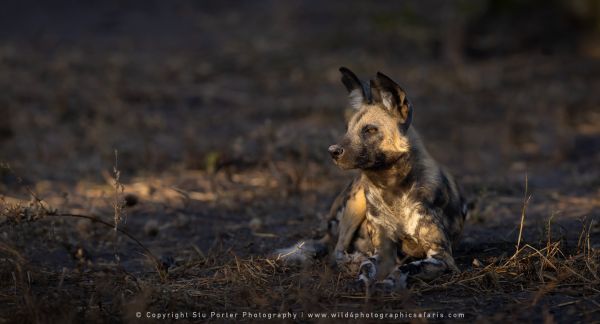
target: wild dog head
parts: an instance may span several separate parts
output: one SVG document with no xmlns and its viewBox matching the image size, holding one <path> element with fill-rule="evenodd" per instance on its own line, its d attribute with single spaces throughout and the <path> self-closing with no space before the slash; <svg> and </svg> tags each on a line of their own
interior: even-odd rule
<svg viewBox="0 0 600 324">
<path fill-rule="evenodd" d="M 338 144 L 331 145 L 328 150 L 337 166 L 343 169 L 356 169 L 371 170 L 386 169 L 408 153 L 409 145 L 407 135 L 412 119 L 412 106 L 408 100 L 405 91 L 387 76 L 379 72 L 374 79 L 367 83 L 363 82 L 349 69 L 343 67 L 339 69 L 342 74 L 342 81 L 349 93 L 350 106 L 356 111 L 348 123 L 346 133 Z"/>
</svg>

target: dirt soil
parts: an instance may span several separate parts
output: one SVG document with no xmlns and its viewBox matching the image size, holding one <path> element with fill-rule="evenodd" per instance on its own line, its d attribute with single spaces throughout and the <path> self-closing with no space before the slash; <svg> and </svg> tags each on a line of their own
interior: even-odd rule
<svg viewBox="0 0 600 324">
<path fill-rule="evenodd" d="M 300 316 L 293 322 L 336 321 L 308 319 L 308 312 L 368 312 L 393 314 L 399 312 L 464 313 L 463 319 L 408 319 L 404 321 L 450 321 L 599 322 L 600 314 L 600 59 L 590 47 L 589 35 L 555 19 L 559 31 L 530 29 L 526 18 L 508 25 L 503 15 L 487 17 L 480 8 L 457 9 L 443 1 L 407 2 L 282 2 L 278 1 L 201 3 L 177 1 L 95 2 L 88 3 L 19 1 L 0 12 L 0 197 L 0 323 L 31 322 L 146 322 L 146 313 L 292 312 Z M 331 269 L 323 260 L 304 267 L 282 263 L 270 255 L 274 249 L 319 236 L 331 201 L 355 173 L 336 169 L 326 151 L 345 130 L 346 92 L 339 80 L 339 66 L 347 66 L 366 79 L 381 70 L 406 88 L 414 106 L 414 122 L 432 155 L 455 175 L 474 204 L 461 244 L 454 253 L 462 274 L 449 274 L 432 282 L 415 283 L 410 289 L 388 295 L 371 295 L 346 288 L 356 275 Z M 549 9 L 531 19 L 532 25 L 558 14 Z M 525 219 L 519 253 L 515 253 L 523 214 Z M 115 217 L 121 218 L 117 227 L 127 233 L 114 231 Z"/>
</svg>

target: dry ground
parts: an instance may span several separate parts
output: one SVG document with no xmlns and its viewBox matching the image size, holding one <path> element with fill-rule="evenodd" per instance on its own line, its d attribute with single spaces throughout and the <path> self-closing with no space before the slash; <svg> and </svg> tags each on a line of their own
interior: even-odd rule
<svg viewBox="0 0 600 324">
<path fill-rule="evenodd" d="M 465 321 L 591 322 L 600 320 L 600 71 L 600 61 L 588 38 L 558 23 L 558 29 L 538 31 L 522 19 L 507 27 L 504 18 L 488 18 L 485 30 L 477 19 L 467 19 L 474 8 L 434 10 L 443 4 L 435 1 L 394 4 L 294 4 L 279 2 L 227 3 L 216 5 L 99 2 L 83 9 L 70 3 L 54 5 L 32 2 L 9 5 L 0 18 L 0 159 L 4 162 L 0 171 L 0 322 L 136 321 L 135 312 L 336 312 L 463 312 Z M 461 274 L 414 285 L 410 290 L 388 296 L 370 296 L 345 289 L 354 274 L 338 273 L 323 263 L 301 267 L 283 264 L 267 256 L 273 249 L 319 235 L 321 217 L 352 174 L 335 169 L 325 151 L 344 130 L 345 93 L 336 70 L 344 64 L 366 78 L 381 70 L 406 87 L 415 107 L 415 122 L 433 156 L 453 171 L 475 204 L 461 245 L 455 253 Z M 444 11 L 463 19 L 463 27 L 453 31 Z M 523 217 L 521 249 L 515 251 Z M 449 37 L 464 32 L 463 42 Z"/>
</svg>

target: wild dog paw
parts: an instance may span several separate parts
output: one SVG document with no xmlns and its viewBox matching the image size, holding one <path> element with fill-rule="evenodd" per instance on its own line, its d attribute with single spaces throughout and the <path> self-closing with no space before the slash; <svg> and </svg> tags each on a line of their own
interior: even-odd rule
<svg viewBox="0 0 600 324">
<path fill-rule="evenodd" d="M 359 280 L 369 280 L 369 281 L 374 279 L 377 273 L 376 264 L 375 266 L 376 260 L 373 258 L 369 258 L 361 263 L 359 269 Z"/>
<path fill-rule="evenodd" d="M 343 251 L 334 251 L 331 256 L 330 261 L 330 265 L 335 268 L 340 269 L 344 269 L 347 271 L 353 270 L 352 266 L 353 262 L 353 257 L 347 253 Z M 356 270 L 356 268 L 353 269 Z"/>
<path fill-rule="evenodd" d="M 350 262 L 350 258 L 346 252 L 342 251 L 334 251 L 333 256 L 333 261 L 336 266 L 340 267 L 345 265 L 349 263 Z"/>
</svg>

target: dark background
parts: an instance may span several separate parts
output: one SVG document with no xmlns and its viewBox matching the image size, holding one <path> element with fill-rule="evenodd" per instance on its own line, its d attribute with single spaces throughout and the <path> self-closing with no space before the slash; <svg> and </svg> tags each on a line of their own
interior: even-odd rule
<svg viewBox="0 0 600 324">
<path fill-rule="evenodd" d="M 3 3 L 0 13 L 0 159 L 11 165 L 0 172 L 0 192 L 6 204 L 29 200 L 28 186 L 56 209 L 95 214 L 111 221 L 111 179 L 117 150 L 120 179 L 136 204 L 128 209 L 125 227 L 158 255 L 172 258 L 178 266 L 190 260 L 194 245 L 203 251 L 225 251 L 216 262 L 230 262 L 233 254 L 240 257 L 263 256 L 276 248 L 313 235 L 333 199 L 352 175 L 334 168 L 325 150 L 344 132 L 346 96 L 337 68 L 345 65 L 367 80 L 381 70 L 405 88 L 415 107 L 414 123 L 434 157 L 454 173 L 476 206 L 467 227 L 462 257 L 457 257 L 462 270 L 470 267 L 472 258 L 490 252 L 498 257 L 515 243 L 526 179 L 531 201 L 526 238 L 537 241 L 547 219 L 553 215 L 567 241 L 577 240 L 582 220 L 597 218 L 600 203 L 600 7 L 598 1 L 441 1 L 230 1 L 208 2 L 174 1 L 24 1 Z M 42 226 L 2 227 L 2 242 L 22 254 L 30 266 L 40 267 L 58 276 L 63 268 L 81 271 L 81 258 L 72 255 L 81 246 L 88 254 L 87 271 L 98 271 L 98 264 L 115 262 L 136 275 L 145 269 L 135 246 L 123 239 L 118 246 L 122 259 L 115 261 L 110 231 L 80 220 L 41 221 Z M 121 318 L 130 309 L 100 293 L 115 312 L 90 314 L 75 309 L 74 295 L 90 296 L 73 278 L 73 286 L 55 293 L 67 304 L 63 316 L 79 319 L 101 316 L 111 319 Z M 36 307 L 50 307 L 48 287 L 55 287 L 58 277 L 50 276 L 32 289 Z M 7 302 L 1 312 L 33 320 L 18 301 Z M 208 305 L 207 299 L 194 299 L 178 305 Z M 473 306 L 476 310 L 487 316 L 501 311 Z M 1 277 L 12 283 L 10 264 Z M 564 320 L 568 311 L 552 315 Z M 234 309 L 242 304 L 234 302 L 225 308 Z"/>
</svg>

